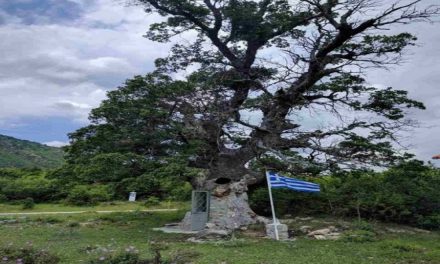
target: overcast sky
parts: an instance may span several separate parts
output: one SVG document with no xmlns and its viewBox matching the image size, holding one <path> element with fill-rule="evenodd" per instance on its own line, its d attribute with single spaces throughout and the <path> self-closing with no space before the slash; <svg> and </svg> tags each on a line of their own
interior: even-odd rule
<svg viewBox="0 0 440 264">
<path fill-rule="evenodd" d="M 140 8 L 123 6 L 120 0 L 0 0 L 0 134 L 3 134 L 57 146 L 67 142 L 66 134 L 87 124 L 87 116 L 90 110 L 98 105 L 105 97 L 106 91 L 116 88 L 126 79 L 138 74 L 144 74 L 153 69 L 153 59 L 167 54 L 169 46 L 152 42 L 142 37 L 151 22 L 158 19 L 154 16 L 145 14 Z M 432 155 L 440 153 L 440 24 L 417 24 L 402 29 L 414 33 L 419 37 L 420 46 L 412 49 L 407 56 L 408 62 L 387 72 L 371 72 L 369 82 L 378 85 L 408 90 L 413 98 L 423 101 L 427 105 L 428 111 L 413 111 L 410 115 L 421 123 L 421 127 L 407 133 L 405 143 L 420 159 L 429 160 Z M 425 3 L 436 3 L 440 0 L 424 0 Z"/>
</svg>

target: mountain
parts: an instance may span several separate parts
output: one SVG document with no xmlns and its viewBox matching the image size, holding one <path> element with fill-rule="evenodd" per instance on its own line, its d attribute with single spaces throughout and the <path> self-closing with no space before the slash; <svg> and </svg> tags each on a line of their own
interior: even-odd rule
<svg viewBox="0 0 440 264">
<path fill-rule="evenodd" d="M 8 136 L 0 135 L 0 168 L 10 167 L 27 168 L 37 167 L 40 168 L 55 168 L 63 164 L 63 153 L 62 149 L 48 146 L 38 143 L 25 140 L 21 140 Z"/>
</svg>

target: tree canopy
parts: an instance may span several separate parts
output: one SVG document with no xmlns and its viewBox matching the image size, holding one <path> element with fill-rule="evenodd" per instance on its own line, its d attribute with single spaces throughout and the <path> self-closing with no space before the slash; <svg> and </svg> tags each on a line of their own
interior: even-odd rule
<svg viewBox="0 0 440 264">
<path fill-rule="evenodd" d="M 90 115 L 94 124 L 71 134 L 72 144 L 68 151 L 71 162 L 89 158 L 97 153 L 115 152 L 133 152 L 147 159 L 158 161 L 174 157 L 194 168 L 206 170 L 208 179 L 223 177 L 235 180 L 246 178 L 250 184 L 264 176 L 255 167 L 275 168 L 298 173 L 312 173 L 363 166 L 386 166 L 407 157 L 394 149 L 398 130 L 412 123 L 405 116 L 407 109 L 414 108 L 424 109 L 423 103 L 408 98 L 406 90 L 372 86 L 366 78 L 366 72 L 372 68 L 386 69 L 401 62 L 406 48 L 415 46 L 417 38 L 409 33 L 386 30 L 393 26 L 426 21 L 440 13 L 437 6 L 421 6 L 421 0 L 391 2 L 376 0 L 140 0 L 135 0 L 137 4 L 149 13 L 156 13 L 163 17 L 161 22 L 152 24 L 146 36 L 153 41 L 174 43 L 169 56 L 156 61 L 157 70 L 145 77 L 135 77 L 118 90 L 109 93 L 109 98 Z M 173 41 L 178 34 L 189 41 Z"/>
</svg>

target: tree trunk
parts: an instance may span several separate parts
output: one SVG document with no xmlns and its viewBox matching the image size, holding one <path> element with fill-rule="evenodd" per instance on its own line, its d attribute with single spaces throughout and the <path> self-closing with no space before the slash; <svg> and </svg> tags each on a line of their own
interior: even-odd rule
<svg viewBox="0 0 440 264">
<path fill-rule="evenodd" d="M 211 196 L 210 202 L 209 219 L 206 225 L 206 229 L 231 231 L 236 229 L 260 222 L 266 222 L 265 218 L 259 216 L 250 209 L 247 192 L 247 182 L 245 178 L 239 181 L 230 181 L 226 178 L 219 178 L 215 180 L 204 181 L 204 186 L 199 188 L 201 190 L 205 190 L 210 192 Z M 191 212 L 188 212 L 181 224 L 181 228 L 185 230 L 191 229 Z"/>
</svg>

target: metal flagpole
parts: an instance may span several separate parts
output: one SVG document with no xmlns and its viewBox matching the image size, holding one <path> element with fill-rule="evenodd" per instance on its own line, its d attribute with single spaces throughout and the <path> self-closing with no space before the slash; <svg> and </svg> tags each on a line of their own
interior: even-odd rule
<svg viewBox="0 0 440 264">
<path fill-rule="evenodd" d="M 276 240 L 279 240 L 279 236 L 277 226 L 277 222 L 276 218 L 274 205 L 273 200 L 272 193 L 271 189 L 270 176 L 267 170 L 266 172 L 266 176 L 267 180 L 268 188 L 270 199 L 271 208 L 273 217 L 273 225 L 274 223 L 275 234 Z"/>
</svg>

